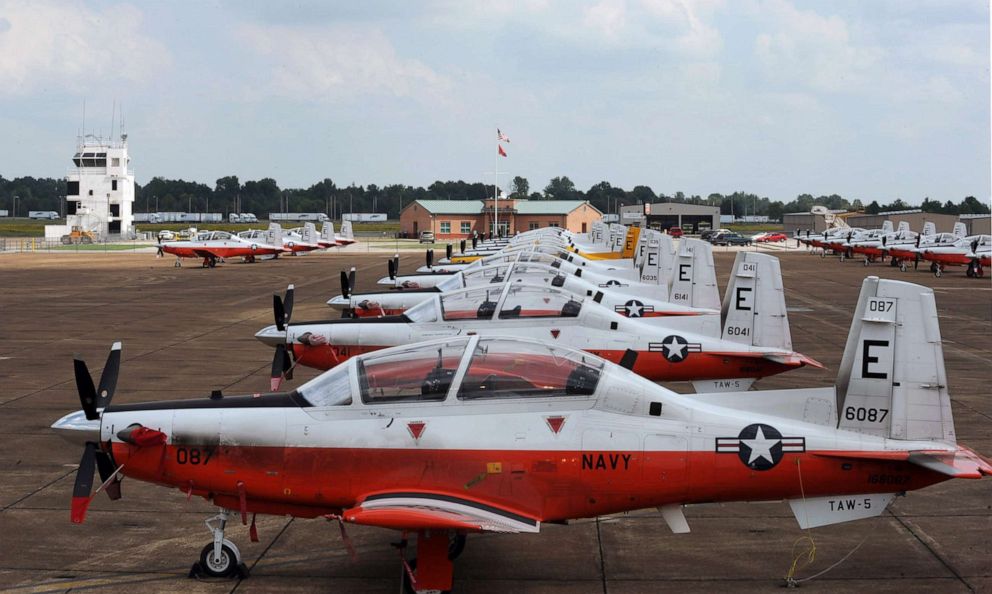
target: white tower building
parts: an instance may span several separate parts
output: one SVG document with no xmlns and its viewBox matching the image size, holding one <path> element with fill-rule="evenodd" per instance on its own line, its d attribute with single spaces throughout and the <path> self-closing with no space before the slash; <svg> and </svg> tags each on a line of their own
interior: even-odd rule
<svg viewBox="0 0 992 594">
<path fill-rule="evenodd" d="M 129 237 L 133 229 L 132 209 L 135 196 L 133 170 L 129 168 L 130 162 L 127 146 L 127 134 L 121 134 L 119 142 L 87 135 L 79 139 L 76 152 L 72 159 L 75 167 L 66 174 L 67 190 L 66 227 L 70 230 L 77 225 L 84 231 L 92 231 L 101 239 L 105 240 L 116 236 Z"/>
</svg>

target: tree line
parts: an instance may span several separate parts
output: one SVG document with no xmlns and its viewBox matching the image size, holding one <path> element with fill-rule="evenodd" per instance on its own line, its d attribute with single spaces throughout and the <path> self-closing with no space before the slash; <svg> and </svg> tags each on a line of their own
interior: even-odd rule
<svg viewBox="0 0 992 594">
<path fill-rule="evenodd" d="M 269 178 L 241 182 L 237 176 L 226 176 L 218 179 L 213 187 L 204 183 L 155 177 L 144 185 L 135 184 L 134 212 L 251 212 L 261 216 L 274 212 L 325 212 L 335 219 L 348 212 L 385 212 L 390 219 L 398 218 L 403 207 L 415 200 L 434 199 L 457 200 L 480 200 L 492 197 L 493 187 L 480 182 L 436 181 L 426 188 L 394 184 L 381 187 L 375 184 L 339 186 L 327 178 L 306 188 L 280 188 L 276 180 Z M 566 176 L 554 177 L 540 192 L 532 191 L 526 178 L 517 175 L 511 182 L 509 197 L 537 200 L 587 200 L 603 213 L 615 213 L 623 205 L 663 202 L 675 202 L 719 207 L 721 214 L 766 216 L 773 220 L 781 220 L 783 213 L 808 212 L 815 204 L 838 210 L 862 210 L 870 214 L 915 208 L 898 199 L 882 205 L 876 199 L 866 205 L 859 199 L 849 200 L 837 194 L 818 196 L 803 193 L 786 203 L 742 191 L 727 194 L 711 193 L 706 196 L 657 193 L 648 186 L 638 185 L 629 190 L 601 181 L 583 192 Z M 9 179 L 0 176 L 0 208 L 13 212 L 13 197 L 17 196 L 17 216 L 25 216 L 29 210 L 50 210 L 63 212 L 66 184 L 64 179 L 24 177 Z M 958 202 L 926 198 L 919 208 L 926 212 L 953 214 L 990 213 L 989 207 L 971 195 Z"/>
</svg>

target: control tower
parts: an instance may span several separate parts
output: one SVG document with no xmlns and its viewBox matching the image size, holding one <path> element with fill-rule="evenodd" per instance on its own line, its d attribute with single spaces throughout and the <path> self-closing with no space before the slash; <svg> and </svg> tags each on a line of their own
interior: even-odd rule
<svg viewBox="0 0 992 594">
<path fill-rule="evenodd" d="M 76 152 L 72 159 L 74 166 L 66 175 L 67 189 L 66 227 L 68 231 L 77 225 L 81 231 L 91 231 L 101 240 L 119 237 L 129 237 L 133 230 L 132 208 L 135 196 L 133 171 L 130 167 L 130 159 L 127 146 L 127 134 L 121 134 L 119 141 L 88 135 L 78 138 Z"/>
</svg>

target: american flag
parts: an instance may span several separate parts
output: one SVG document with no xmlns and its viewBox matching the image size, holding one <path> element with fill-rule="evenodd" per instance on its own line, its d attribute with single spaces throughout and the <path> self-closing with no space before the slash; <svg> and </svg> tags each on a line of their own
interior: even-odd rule
<svg viewBox="0 0 992 594">
<path fill-rule="evenodd" d="M 498 145 L 498 154 L 503 157 L 507 157 L 507 154 L 502 147 Z"/>
<path fill-rule="evenodd" d="M 498 140 L 503 142 L 510 143 L 510 139 L 505 135 L 498 129 L 497 128 Z"/>
</svg>

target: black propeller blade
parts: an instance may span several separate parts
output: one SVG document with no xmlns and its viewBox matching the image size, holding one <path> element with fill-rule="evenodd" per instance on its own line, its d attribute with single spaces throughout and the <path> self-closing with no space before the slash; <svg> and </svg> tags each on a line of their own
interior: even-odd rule
<svg viewBox="0 0 992 594">
<path fill-rule="evenodd" d="M 93 478 L 96 465 L 96 444 L 87 441 L 75 479 L 71 508 L 71 521 L 78 524 L 82 523 L 91 500 L 90 496 L 93 488 Z"/>
<path fill-rule="evenodd" d="M 396 277 L 396 265 L 395 260 L 391 258 L 387 262 L 388 275 L 391 280 L 394 280 Z"/>
<path fill-rule="evenodd" d="M 428 268 L 432 268 L 433 262 L 433 257 L 434 253 L 433 249 L 428 249 L 426 255 L 426 264 Z"/>
<path fill-rule="evenodd" d="M 350 297 L 351 295 L 348 273 L 342 270 L 340 273 L 340 280 L 342 295 L 346 299 Z"/>
<path fill-rule="evenodd" d="M 474 251 L 477 247 L 478 241 L 478 237 L 477 235 L 473 235 L 472 240 L 472 248 Z"/>
<path fill-rule="evenodd" d="M 349 295 L 353 294 L 356 282 L 356 268 L 351 266 L 348 276 Z"/>
<path fill-rule="evenodd" d="M 283 379 L 292 379 L 292 370 L 294 366 L 291 355 L 284 344 L 277 344 L 272 363 L 270 377 L 270 387 L 272 391 L 277 391 L 279 388 Z"/>
<path fill-rule="evenodd" d="M 120 342 L 115 342 L 112 346 L 105 365 L 101 374 L 99 386 L 97 392 L 96 409 L 106 408 L 110 403 L 116 388 L 120 366 L 121 351 L 122 345 Z"/>
<path fill-rule="evenodd" d="M 450 243 L 446 245 L 446 258 L 450 259 L 452 257 L 453 251 L 453 247 Z"/>
<path fill-rule="evenodd" d="M 460 242 L 460 251 L 461 253 L 465 253 L 466 249 L 466 241 L 467 240 L 463 239 Z"/>
<path fill-rule="evenodd" d="M 97 469 L 102 481 L 106 484 L 105 490 L 111 500 L 116 500 L 121 498 L 121 481 L 116 472 L 115 462 L 110 454 L 97 449 L 96 454 Z M 111 477 L 114 480 L 110 481 Z"/>
<path fill-rule="evenodd" d="M 96 390 L 86 364 L 77 354 L 74 358 L 74 372 L 77 389 L 80 399 L 81 404 L 87 420 L 94 420 L 99 418 L 96 408 L 97 396 Z"/>
<path fill-rule="evenodd" d="M 295 288 L 292 284 L 288 286 L 284 297 L 282 298 L 277 294 L 273 293 L 273 307 L 274 321 L 276 326 L 279 331 L 284 331 L 290 320 L 292 312 L 295 292 Z"/>
</svg>

